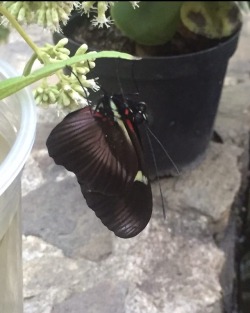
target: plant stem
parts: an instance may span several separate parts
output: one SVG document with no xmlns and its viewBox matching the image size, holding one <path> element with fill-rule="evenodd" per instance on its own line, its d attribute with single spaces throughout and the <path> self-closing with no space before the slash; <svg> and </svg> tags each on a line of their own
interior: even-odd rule
<svg viewBox="0 0 250 313">
<path fill-rule="evenodd" d="M 31 57 L 28 62 L 27 62 L 23 71 L 23 76 L 28 76 L 26 75 L 30 74 L 32 67 L 34 63 L 37 58 L 37 54 L 35 53 L 33 53 Z"/>
<path fill-rule="evenodd" d="M 0 13 L 4 15 L 9 21 L 12 25 L 18 32 L 26 42 L 37 55 L 40 59 L 40 56 L 39 47 L 34 43 L 21 26 L 16 20 L 8 11 L 4 6 L 0 5 Z"/>
</svg>

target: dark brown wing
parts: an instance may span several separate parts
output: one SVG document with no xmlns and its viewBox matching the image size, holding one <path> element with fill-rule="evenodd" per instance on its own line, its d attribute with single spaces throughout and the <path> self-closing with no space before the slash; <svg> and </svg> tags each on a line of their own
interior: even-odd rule
<svg viewBox="0 0 250 313">
<path fill-rule="evenodd" d="M 62 165 L 67 169 L 75 173 L 88 206 L 94 210 L 96 214 L 107 227 L 119 237 L 124 238 L 129 238 L 135 236 L 143 230 L 149 222 L 152 212 L 152 197 L 151 188 L 146 175 L 145 167 L 142 150 L 136 129 L 132 121 L 123 117 L 115 119 L 115 116 L 105 116 L 105 111 L 102 113 L 98 112 L 93 114 L 89 108 L 84 108 L 68 115 L 61 123 L 57 125 L 48 138 L 47 145 L 50 156 L 54 158 L 56 164 Z"/>
<path fill-rule="evenodd" d="M 84 196 L 89 207 L 94 210 L 95 214 L 99 217 L 104 225 L 114 232 L 116 236 L 123 238 L 128 238 L 133 237 L 140 233 L 146 226 L 151 218 L 152 210 L 152 197 L 151 188 L 149 183 L 146 184 L 140 181 L 135 181 L 132 186 L 124 194 L 115 196 L 110 196 L 97 192 L 85 189 L 82 185 L 81 189 Z"/>
<path fill-rule="evenodd" d="M 133 237 L 140 233 L 146 226 L 151 218 L 152 210 L 152 193 L 150 184 L 146 174 L 146 167 L 144 161 L 143 154 L 136 127 L 137 126 L 130 121 L 123 117 L 122 123 L 119 124 L 121 128 L 126 128 L 127 134 L 135 152 L 138 166 L 136 175 L 134 177 L 132 185 L 128 185 L 124 188 L 122 193 L 117 195 L 109 195 L 98 192 L 95 190 L 88 189 L 85 185 L 81 185 L 81 189 L 84 196 L 89 207 L 94 210 L 95 214 L 99 217 L 104 225 L 114 232 L 116 236 L 123 238 L 128 238 Z M 128 144 L 126 141 L 124 144 Z"/>
<path fill-rule="evenodd" d="M 138 161 L 136 152 L 129 138 L 124 131 L 118 124 L 107 117 L 103 116 L 94 117 L 89 107 L 86 107 L 67 115 L 62 122 L 57 125 L 52 131 L 47 140 L 47 147 L 50 155 L 58 165 L 62 165 L 68 170 L 74 172 L 77 177 L 79 183 L 84 185 L 87 188 L 105 194 L 115 194 L 122 193 L 133 181 L 138 169 Z"/>
</svg>

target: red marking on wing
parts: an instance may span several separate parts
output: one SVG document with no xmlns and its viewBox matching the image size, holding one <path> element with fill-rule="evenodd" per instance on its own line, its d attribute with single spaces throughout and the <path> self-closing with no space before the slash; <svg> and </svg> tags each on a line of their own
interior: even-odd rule
<svg viewBox="0 0 250 313">
<path fill-rule="evenodd" d="M 130 131 L 134 132 L 134 127 L 131 121 L 132 120 L 126 119 L 125 122 L 128 127 Z"/>
<path fill-rule="evenodd" d="M 129 109 L 125 109 L 124 114 L 124 115 L 128 116 L 129 114 Z"/>
<path fill-rule="evenodd" d="M 95 112 L 94 113 L 94 117 L 98 119 L 100 119 L 104 122 L 108 122 L 112 127 L 114 124 L 114 123 L 113 119 L 112 119 L 107 116 L 106 116 L 101 113 L 97 111 Z"/>
</svg>

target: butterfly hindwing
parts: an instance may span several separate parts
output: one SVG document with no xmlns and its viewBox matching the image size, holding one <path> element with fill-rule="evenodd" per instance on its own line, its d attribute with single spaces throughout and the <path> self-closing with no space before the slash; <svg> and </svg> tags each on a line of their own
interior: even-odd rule
<svg viewBox="0 0 250 313">
<path fill-rule="evenodd" d="M 84 196 L 89 207 L 94 210 L 96 215 L 100 218 L 103 224 L 109 229 L 114 232 L 116 236 L 123 238 L 128 238 L 133 237 L 140 233 L 147 225 L 151 217 L 152 211 L 152 198 L 151 189 L 149 183 L 144 183 L 140 181 L 135 181 L 131 187 L 127 189 L 124 193 L 116 196 L 110 196 L 86 189 L 81 185 L 81 189 Z"/>
</svg>

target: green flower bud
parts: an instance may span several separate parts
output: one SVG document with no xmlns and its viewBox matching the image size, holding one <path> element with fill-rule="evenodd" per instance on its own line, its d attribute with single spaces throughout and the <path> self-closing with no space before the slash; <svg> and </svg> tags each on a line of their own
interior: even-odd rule
<svg viewBox="0 0 250 313">
<path fill-rule="evenodd" d="M 49 98 L 47 94 L 43 94 L 42 99 L 42 101 L 46 103 L 47 102 Z"/>
<path fill-rule="evenodd" d="M 97 84 L 94 79 L 91 79 L 87 80 L 80 80 L 83 86 L 89 88 L 93 89 L 94 91 L 98 91 L 100 88 Z"/>
<path fill-rule="evenodd" d="M 23 2 L 21 1 L 18 1 L 14 2 L 10 2 L 9 4 L 9 8 L 7 5 L 7 9 L 8 8 L 10 13 L 16 17 L 17 17 L 21 8 L 23 4 Z"/>
<path fill-rule="evenodd" d="M 34 94 L 35 101 L 37 105 L 42 105 L 42 97 L 43 96 L 39 95 Z"/>
<path fill-rule="evenodd" d="M 87 44 L 82 44 L 77 50 L 75 54 L 76 55 L 85 54 L 88 49 L 88 48 Z"/>
<path fill-rule="evenodd" d="M 89 61 L 88 64 L 91 69 L 95 67 L 95 62 L 93 61 Z"/>
<path fill-rule="evenodd" d="M 67 23 L 68 19 L 68 14 L 70 13 L 65 12 L 62 8 L 58 8 L 58 15 L 60 19 L 60 20 L 63 24 L 64 25 Z"/>
<path fill-rule="evenodd" d="M 70 99 L 67 94 L 63 93 L 62 93 L 60 98 L 59 99 L 59 100 L 63 106 L 67 106 L 66 107 L 70 105 L 71 102 Z"/>
<path fill-rule="evenodd" d="M 41 106 L 47 106 L 56 103 L 57 100 L 60 94 L 57 84 L 56 86 L 49 86 L 47 81 L 48 80 L 44 79 L 41 86 L 37 87 L 34 91 L 33 93 L 37 104 Z"/>
<path fill-rule="evenodd" d="M 49 92 L 49 96 L 48 94 L 50 103 L 53 103 L 51 104 L 56 103 L 57 99 L 57 97 L 54 92 L 50 91 Z"/>
<path fill-rule="evenodd" d="M 54 26 L 53 20 L 52 19 L 52 8 L 50 9 L 46 9 L 46 13 L 45 15 L 46 17 L 45 22 L 46 28 L 48 28 L 52 30 L 53 30 Z M 56 30 L 56 26 L 55 25 L 55 28 Z M 59 24 L 54 24 L 57 25 Z"/>
<path fill-rule="evenodd" d="M 67 60 L 69 57 L 70 51 L 66 48 L 63 47 L 64 44 L 67 43 L 67 39 L 65 37 L 62 41 L 61 39 L 60 42 L 56 45 L 54 46 L 50 44 L 46 44 L 43 48 L 40 48 L 41 55 L 44 61 L 46 61 L 49 63 L 54 63 L 59 61 L 57 60 Z"/>
<path fill-rule="evenodd" d="M 94 5 L 97 1 L 83 1 L 81 7 L 81 8 L 84 12 L 86 14 L 89 16 L 90 9 L 92 9 Z"/>
<path fill-rule="evenodd" d="M 41 94 L 42 94 L 44 90 L 43 89 L 42 87 L 38 87 L 35 91 L 36 93 Z"/>
<path fill-rule="evenodd" d="M 54 24 L 59 24 L 59 18 L 58 11 L 53 7 L 51 10 L 51 17 Z"/>
<path fill-rule="evenodd" d="M 56 58 L 57 56 L 57 59 L 61 60 L 65 60 L 69 58 L 68 55 L 61 53 L 57 53 Z"/>
<path fill-rule="evenodd" d="M 43 1 L 45 2 L 40 2 L 35 14 L 37 21 L 38 24 L 53 31 L 59 31 L 60 29 L 60 23 L 61 21 L 64 25 L 67 21 L 70 13 L 77 4 L 77 1 L 68 1 L 60 2 L 54 1 L 48 2 L 50 1 Z"/>
<path fill-rule="evenodd" d="M 37 24 L 40 25 L 44 25 L 46 20 L 46 11 L 42 10 L 39 10 L 37 13 Z"/>
<path fill-rule="evenodd" d="M 22 23 L 25 22 L 26 16 L 26 11 L 25 7 L 21 7 L 18 14 L 17 19 L 18 21 Z"/>
<path fill-rule="evenodd" d="M 86 67 L 73 67 L 72 65 L 72 68 L 73 72 L 77 75 L 86 75 L 89 71 L 90 70 Z"/>
<path fill-rule="evenodd" d="M 67 48 L 61 47 L 63 48 L 58 48 L 57 51 L 66 55 L 69 55 L 70 53 L 70 52 Z"/>
<path fill-rule="evenodd" d="M 57 44 L 56 43 L 56 47 L 61 48 L 65 46 L 68 42 L 68 38 L 62 38 L 64 39 L 59 40 Z"/>
<path fill-rule="evenodd" d="M 76 86 L 75 86 L 74 90 L 75 88 L 75 92 L 76 91 L 80 94 L 85 98 L 89 95 L 89 93 L 86 88 L 84 88 L 80 85 Z"/>
</svg>

